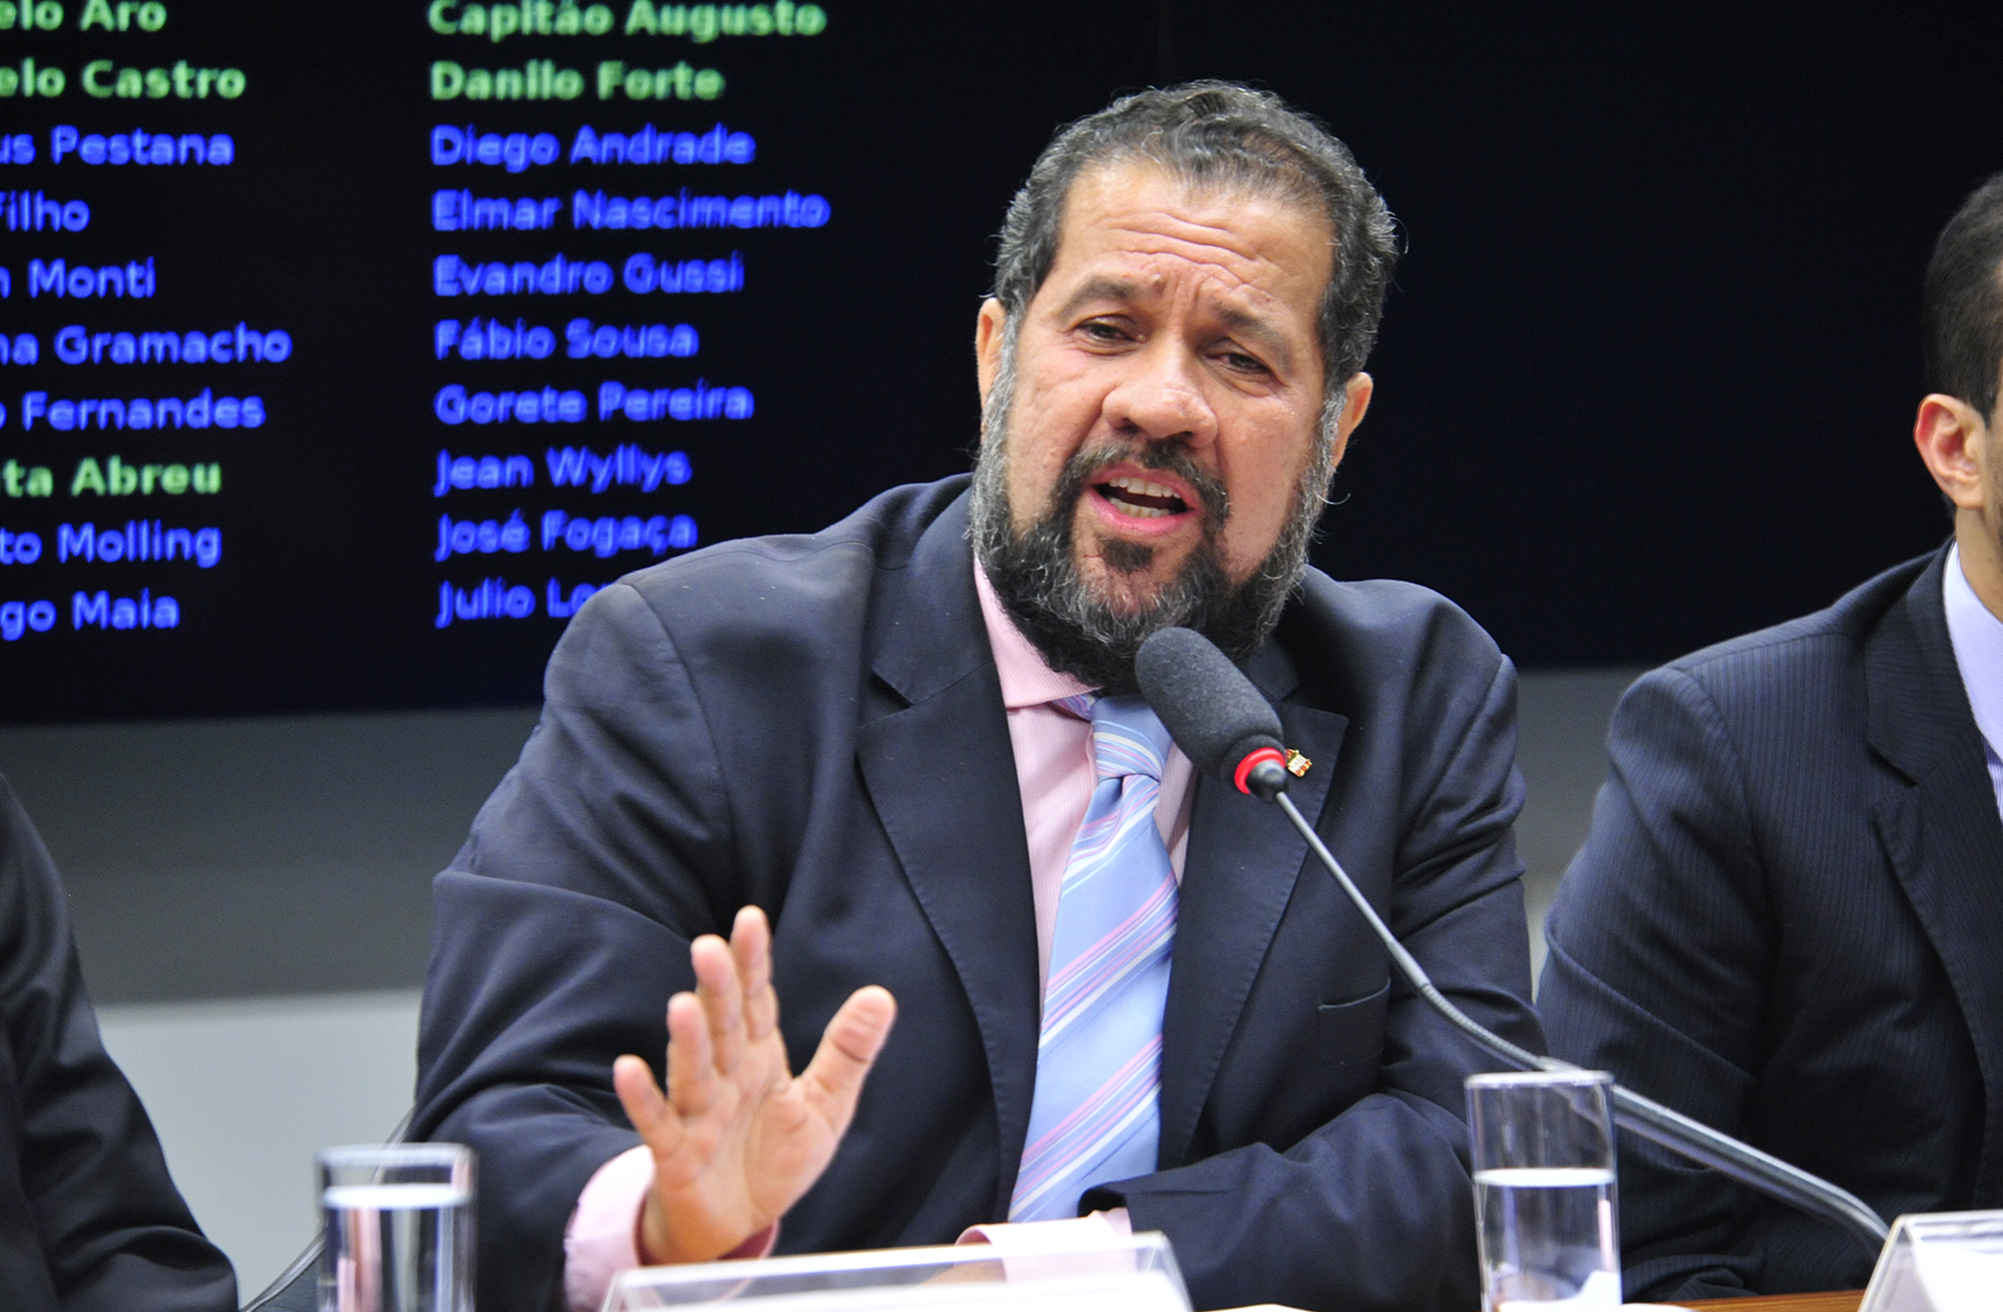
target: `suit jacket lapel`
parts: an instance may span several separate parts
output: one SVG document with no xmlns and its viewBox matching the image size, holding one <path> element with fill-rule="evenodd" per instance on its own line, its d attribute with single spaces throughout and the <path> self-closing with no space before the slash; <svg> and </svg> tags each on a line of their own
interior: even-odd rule
<svg viewBox="0 0 2003 1312">
<path fill-rule="evenodd" d="M 1232 1034 L 1308 855 L 1306 844 L 1276 807 L 1248 797 L 1212 779 L 1198 780 L 1180 898 L 1169 995 L 1164 1018 L 1159 1162 L 1165 1169 L 1182 1164 Z M 1269 643 L 1247 666 L 1247 673 L 1278 709 L 1287 743 L 1307 756 L 1314 766 L 1287 790 L 1303 815 L 1318 824 L 1347 722 L 1344 716 L 1284 701 L 1299 685 L 1295 669 L 1276 643 Z"/>
<path fill-rule="evenodd" d="M 871 669 L 905 705 L 858 728 L 858 759 L 866 788 L 919 903 L 955 968 L 975 1017 L 991 1072 L 1000 1131 L 999 1186 L 994 1215 L 1005 1215 L 1025 1139 L 1034 1084 L 1039 1012 L 1036 922 L 1020 795 L 1001 693 L 975 592 L 963 497 L 924 532 L 901 581 L 887 581 L 871 631 L 879 637 Z"/>
<path fill-rule="evenodd" d="M 1888 857 L 1943 965 L 1968 1025 L 1987 1094 L 1983 1149 L 1976 1180 L 1977 1196 L 1993 1196 L 2003 1185 L 2003 969 L 1996 946 L 2003 941 L 2003 832 L 1980 741 L 1952 652 L 1942 602 L 1943 551 L 1890 611 L 1865 648 L 1870 744 L 1903 778 L 1904 784 L 1874 800 L 1874 817 Z"/>
</svg>

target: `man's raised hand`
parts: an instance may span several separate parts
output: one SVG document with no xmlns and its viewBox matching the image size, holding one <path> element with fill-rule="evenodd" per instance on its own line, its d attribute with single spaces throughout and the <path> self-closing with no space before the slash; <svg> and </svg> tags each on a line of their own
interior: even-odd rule
<svg viewBox="0 0 2003 1312">
<path fill-rule="evenodd" d="M 762 910 L 747 906 L 738 912 L 729 944 L 713 934 L 699 937 L 690 946 L 698 990 L 672 996 L 668 1009 L 667 1091 L 664 1096 L 644 1059 L 623 1055 L 614 1063 L 614 1084 L 626 1112 L 653 1155 L 656 1172 L 639 1225 L 639 1255 L 647 1265 L 702 1261 L 721 1257 L 778 1220 L 824 1171 L 850 1121 L 864 1079 L 887 1037 L 896 1011 L 889 992 L 873 985 L 852 993 L 829 1023 L 812 1062 L 796 1079 L 791 1073 L 777 1023 L 779 1005 L 771 983 L 770 930 Z"/>
</svg>

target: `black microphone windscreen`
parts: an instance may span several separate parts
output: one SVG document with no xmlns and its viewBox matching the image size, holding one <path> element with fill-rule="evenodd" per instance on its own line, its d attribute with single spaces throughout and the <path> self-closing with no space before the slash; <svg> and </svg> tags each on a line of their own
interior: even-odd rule
<svg viewBox="0 0 2003 1312">
<path fill-rule="evenodd" d="M 1276 712 L 1250 681 L 1212 642 L 1193 630 L 1178 627 L 1161 630 L 1145 640 L 1136 657 L 1136 675 L 1144 696 L 1197 771 L 1230 780 L 1244 755 L 1261 746 L 1279 747 L 1282 729 Z"/>
</svg>

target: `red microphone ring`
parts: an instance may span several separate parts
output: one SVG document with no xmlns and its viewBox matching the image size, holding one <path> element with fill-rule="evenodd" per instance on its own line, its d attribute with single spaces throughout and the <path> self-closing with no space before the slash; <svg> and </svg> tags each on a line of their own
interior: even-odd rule
<svg viewBox="0 0 2003 1312">
<path fill-rule="evenodd" d="M 1250 772 L 1260 764 L 1270 761 L 1285 767 L 1285 754 L 1279 750 L 1274 748 L 1262 748 L 1247 754 L 1238 765 L 1234 773 L 1234 783 L 1241 793 L 1252 795 L 1247 783 Z"/>
</svg>

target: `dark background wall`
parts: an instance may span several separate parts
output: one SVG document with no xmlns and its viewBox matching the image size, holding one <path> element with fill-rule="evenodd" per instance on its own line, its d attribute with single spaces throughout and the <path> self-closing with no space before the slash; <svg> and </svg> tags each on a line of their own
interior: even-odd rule
<svg viewBox="0 0 2003 1312">
<path fill-rule="evenodd" d="M 64 873 L 87 979 L 98 1004 L 406 988 L 420 984 L 430 944 L 430 881 L 462 843 L 474 813 L 514 759 L 535 720 L 535 710 L 505 709 L 0 729 L 0 764 Z"/>
<path fill-rule="evenodd" d="M 1176 7 L 1177 71 L 1257 79 L 1314 107 L 1350 142 L 1403 220 L 1410 245 L 1374 363 L 1379 395 L 1342 479 L 1320 562 L 1338 572 L 1418 578 L 1466 605 L 1524 665 L 1652 662 L 1823 604 L 1870 573 L 1939 542 L 1947 524 L 1907 437 L 1920 388 L 1919 282 L 1935 233 L 1969 189 L 2003 164 L 2003 127 L 1981 78 L 1947 72 L 1948 51 L 2003 36 L 2003 9 L 1938 4 L 1738 5 L 1731 4 L 1314 5 L 1285 36 L 1211 6 Z"/>
<path fill-rule="evenodd" d="M 188 2 L 157 41 L 125 33 L 121 56 L 184 53 L 245 66 L 253 88 L 235 105 L 143 101 L 146 122 L 237 131 L 245 154 L 232 173 L 17 168 L 9 185 L 84 189 L 101 216 L 73 239 L 7 237 L 14 255 L 159 256 L 163 289 L 146 316 L 289 325 L 299 349 L 284 366 L 218 367 L 218 389 L 264 388 L 274 419 L 230 454 L 225 564 L 186 576 L 187 622 L 140 645 L 60 633 L 1 647 L 0 722 L 39 722 L 530 704 L 560 620 L 437 631 L 435 451 L 473 436 L 431 416 L 440 384 L 591 386 L 606 369 L 597 362 L 464 366 L 432 358 L 431 320 L 497 307 L 442 302 L 430 292 L 431 257 L 622 256 L 637 243 L 695 252 L 695 234 L 439 235 L 429 224 L 429 125 L 470 117 L 495 130 L 731 123 L 762 142 L 744 187 L 825 191 L 837 217 L 825 230 L 741 234 L 757 280 L 744 296 L 669 307 L 703 331 L 700 360 L 651 364 L 657 383 L 694 370 L 757 384 L 758 416 L 730 431 L 681 429 L 698 474 L 685 495 L 705 538 L 820 527 L 889 483 L 963 470 L 975 431 L 970 336 L 1001 211 L 1054 124 L 1158 80 L 1212 75 L 1256 81 L 1323 117 L 1347 140 L 1401 218 L 1408 248 L 1374 361 L 1378 398 L 1342 473 L 1317 561 L 1338 574 L 1424 581 L 1465 604 L 1526 667 L 1648 662 L 1825 603 L 1847 585 L 1942 538 L 1946 524 L 1905 436 L 1919 391 L 1918 284 L 1931 239 L 1966 190 L 2003 163 L 2003 127 L 1975 53 L 1997 47 L 2003 15 L 1995 6 L 1881 1 L 1840 5 L 1379 3 L 1214 5 L 1158 0 L 834 4 L 822 37 L 648 46 L 647 58 L 718 64 L 732 89 L 714 105 L 430 101 L 429 61 L 588 60 L 635 49 L 546 36 L 493 45 L 429 32 L 418 0 L 376 0 L 329 24 L 316 8 Z M 129 127 L 131 104 L 12 101 L 19 126 Z M 476 177 L 482 191 L 647 188 L 649 181 L 570 174 Z M 79 312 L 15 296 L 0 318 L 47 333 Z M 516 300 L 498 308 L 542 321 L 613 308 Z M 77 371 L 44 362 L 6 384 L 78 387 Z M 77 63 L 110 39 L 66 34 L 43 54 Z M 142 327 L 126 305 L 91 309 L 106 326 Z M 47 459 L 74 459 L 77 442 L 51 434 Z M 605 578 L 644 560 L 588 563 Z"/>
</svg>

